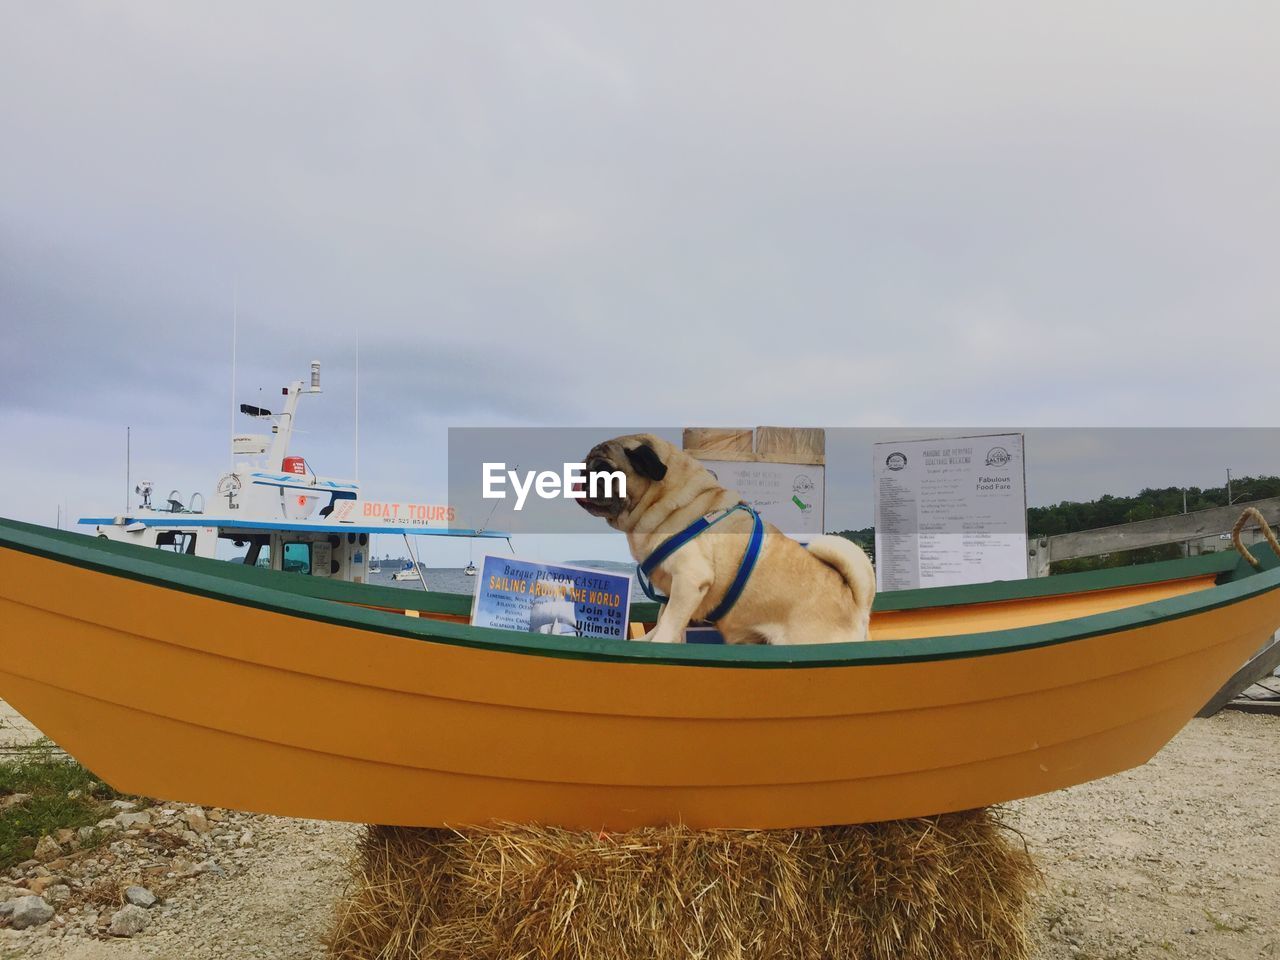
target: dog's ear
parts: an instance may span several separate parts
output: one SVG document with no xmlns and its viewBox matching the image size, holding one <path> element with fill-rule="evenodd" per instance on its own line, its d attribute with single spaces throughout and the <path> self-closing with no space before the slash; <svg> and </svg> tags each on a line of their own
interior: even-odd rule
<svg viewBox="0 0 1280 960">
<path fill-rule="evenodd" d="M 651 446 L 646 443 L 625 451 L 628 458 L 633 466 L 640 475 L 655 481 L 661 481 L 667 473 L 667 467 L 660 459 Z"/>
</svg>

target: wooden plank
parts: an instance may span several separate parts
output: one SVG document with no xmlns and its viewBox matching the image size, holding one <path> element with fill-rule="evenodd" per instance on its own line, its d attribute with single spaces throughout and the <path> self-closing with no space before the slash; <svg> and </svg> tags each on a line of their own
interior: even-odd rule
<svg viewBox="0 0 1280 960">
<path fill-rule="evenodd" d="M 725 454 L 733 453 L 750 455 L 753 451 L 754 432 L 753 428 L 684 428 L 682 436 L 682 446 L 685 451 L 704 459 L 729 459 Z"/>
<path fill-rule="evenodd" d="M 1278 633 L 1243 666 L 1236 672 L 1196 715 L 1201 718 L 1212 716 L 1227 705 L 1257 681 L 1271 675 L 1280 665 L 1280 633 Z"/>
<path fill-rule="evenodd" d="M 1255 506 L 1273 526 L 1280 524 L 1280 497 L 1276 497 L 1184 514 L 1060 535 L 1049 538 L 1049 562 L 1053 562 L 1204 538 L 1230 531 L 1245 506 Z"/>
<path fill-rule="evenodd" d="M 744 462 L 779 463 L 809 465 L 823 465 L 825 461 L 825 430 L 821 428 L 762 427 L 753 428 L 685 428 L 682 437 L 682 450 L 699 459 Z"/>
<path fill-rule="evenodd" d="M 1237 700 L 1226 704 L 1224 708 L 1246 713 L 1276 716 L 1280 716 L 1280 699 L 1275 700 L 1261 700 L 1257 701 Z"/>
<path fill-rule="evenodd" d="M 798 464 L 823 464 L 825 457 L 825 429 L 819 428 L 759 426 L 755 431 L 755 454 L 774 462 L 786 462 Z"/>
<path fill-rule="evenodd" d="M 742 453 L 692 449 L 686 449 L 685 452 L 700 460 L 708 460 L 730 462 L 780 463 L 806 465 L 824 465 L 824 458 L 810 459 L 799 461 L 790 456 L 782 455 L 764 455 L 757 453 Z"/>
</svg>

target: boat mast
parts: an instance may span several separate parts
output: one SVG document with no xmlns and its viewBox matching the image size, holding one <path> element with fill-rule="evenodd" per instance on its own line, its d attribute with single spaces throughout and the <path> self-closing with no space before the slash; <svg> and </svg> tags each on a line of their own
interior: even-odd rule
<svg viewBox="0 0 1280 960">
<path fill-rule="evenodd" d="M 408 533 L 406 531 L 403 535 L 406 548 L 421 583 L 424 591 L 429 591 L 421 565 L 418 561 L 410 541 Z"/>
<path fill-rule="evenodd" d="M 279 469 L 284 457 L 288 451 L 295 416 L 299 398 L 302 393 L 320 394 L 320 361 L 314 359 L 311 363 L 310 386 L 304 386 L 303 380 L 295 381 L 283 390 L 287 398 L 284 409 L 279 416 L 268 454 L 268 464 L 274 464 L 274 469 Z"/>
</svg>

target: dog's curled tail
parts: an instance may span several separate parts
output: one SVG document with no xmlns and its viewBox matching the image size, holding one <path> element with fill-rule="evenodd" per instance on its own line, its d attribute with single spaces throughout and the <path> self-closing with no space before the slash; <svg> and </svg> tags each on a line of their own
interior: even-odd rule
<svg viewBox="0 0 1280 960">
<path fill-rule="evenodd" d="M 850 589 L 856 609 L 857 620 L 855 630 L 858 639 L 867 639 L 870 615 L 876 589 L 874 568 L 864 551 L 853 542 L 843 537 L 830 535 L 822 535 L 809 542 L 809 553 L 817 559 L 831 567 L 840 575 Z"/>
</svg>

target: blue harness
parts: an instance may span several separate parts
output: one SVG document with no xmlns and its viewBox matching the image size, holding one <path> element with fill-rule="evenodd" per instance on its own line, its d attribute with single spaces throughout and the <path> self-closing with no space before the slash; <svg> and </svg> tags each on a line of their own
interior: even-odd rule
<svg viewBox="0 0 1280 960">
<path fill-rule="evenodd" d="M 748 512 L 753 517 L 753 526 L 745 553 L 736 574 L 723 599 L 705 618 L 708 622 L 716 622 L 725 616 L 733 607 L 741 595 L 759 557 L 764 537 L 764 525 L 758 513 L 747 504 L 739 504 L 732 507 L 708 513 L 665 541 L 637 566 L 637 578 L 644 593 L 654 602 L 665 603 L 670 599 L 660 594 L 653 588 L 650 577 L 654 569 L 677 550 L 717 523 L 739 510 Z"/>
</svg>

